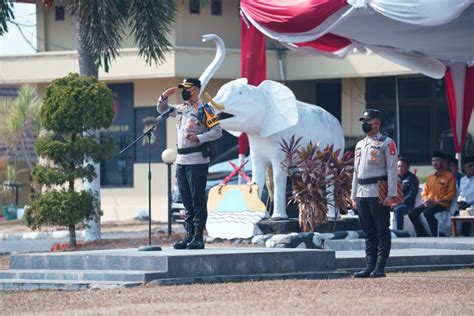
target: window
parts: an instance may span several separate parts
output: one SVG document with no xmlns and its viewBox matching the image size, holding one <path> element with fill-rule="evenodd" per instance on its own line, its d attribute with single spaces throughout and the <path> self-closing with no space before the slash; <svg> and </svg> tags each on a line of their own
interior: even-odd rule
<svg viewBox="0 0 474 316">
<path fill-rule="evenodd" d="M 199 14 L 200 12 L 200 0 L 190 0 L 189 5 L 189 12 L 192 14 Z"/>
<path fill-rule="evenodd" d="M 341 88 L 341 80 L 337 79 L 338 80 L 321 80 L 316 82 L 316 104 L 324 109 L 336 117 L 341 122 Z"/>
<path fill-rule="evenodd" d="M 218 16 L 222 15 L 222 1 L 220 0 L 212 0 L 211 3 L 211 14 L 214 15 L 218 15 Z"/>
<path fill-rule="evenodd" d="M 108 160 L 101 162 L 101 186 L 106 187 L 129 187 L 133 186 L 133 166 L 135 150 L 131 148 L 122 154 L 118 154 L 118 152 L 134 140 L 134 123 L 133 119 L 134 115 L 133 102 L 133 84 L 128 83 L 122 84 L 111 84 L 107 86 L 113 91 L 114 99 L 114 110 L 115 114 L 111 126 L 106 130 L 101 131 L 101 139 L 108 138 L 113 139 L 117 149 L 117 154 Z"/>
<path fill-rule="evenodd" d="M 64 21 L 65 19 L 65 10 L 64 6 L 55 6 L 55 21 Z"/>
<path fill-rule="evenodd" d="M 396 104 L 395 94 L 396 95 L 395 77 L 375 77 L 373 78 L 367 78 L 366 83 L 366 102 L 367 108 L 377 109 L 382 111 L 382 120 L 381 133 L 386 134 L 398 143 L 397 134 Z"/>
<path fill-rule="evenodd" d="M 386 133 L 396 141 L 399 147 L 399 153 L 408 158 L 414 163 L 430 163 L 432 151 L 443 149 L 441 144 L 442 138 L 446 144 L 446 135 L 450 129 L 448 110 L 443 80 L 435 80 L 427 77 L 417 76 L 403 76 L 401 77 L 375 77 L 366 79 L 366 100 L 367 108 L 374 108 L 382 111 L 382 133 Z M 397 111 L 396 95 L 399 99 L 398 110 L 400 116 L 398 124 L 396 115 Z M 447 153 L 452 155 L 453 153 L 448 147 Z M 399 134 L 400 139 L 396 139 Z"/>
</svg>

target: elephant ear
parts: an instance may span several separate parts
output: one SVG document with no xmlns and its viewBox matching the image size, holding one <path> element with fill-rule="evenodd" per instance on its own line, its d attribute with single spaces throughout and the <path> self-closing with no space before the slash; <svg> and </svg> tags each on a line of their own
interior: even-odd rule
<svg viewBox="0 0 474 316">
<path fill-rule="evenodd" d="M 298 110 L 296 97 L 290 89 L 284 85 L 274 81 L 269 80 L 265 80 L 258 86 L 258 90 L 264 93 L 266 102 L 265 109 L 266 112 L 262 127 L 260 130 L 260 136 L 267 137 L 271 135 L 295 125 L 298 123 Z"/>
</svg>

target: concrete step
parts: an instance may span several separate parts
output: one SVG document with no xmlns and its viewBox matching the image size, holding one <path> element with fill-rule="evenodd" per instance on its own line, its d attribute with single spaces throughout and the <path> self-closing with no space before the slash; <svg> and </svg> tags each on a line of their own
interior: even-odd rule
<svg viewBox="0 0 474 316">
<path fill-rule="evenodd" d="M 165 272 L 168 270 L 167 257 L 163 256 L 144 255 L 136 250 L 132 251 L 110 251 L 106 252 L 98 251 L 71 252 L 67 253 L 48 253 L 26 254 L 14 254 L 10 256 L 10 269 L 19 269 L 36 270 L 40 269 L 51 270 L 93 270 L 152 271 Z"/>
<path fill-rule="evenodd" d="M 101 289 L 108 289 L 120 287 L 130 287 L 142 285 L 142 282 L 129 282 L 107 281 L 97 281 L 93 282 L 89 281 L 73 280 L 40 280 L 18 279 L 7 279 L 5 280 L 0 280 L 0 291 L 24 291 L 47 290 L 69 290 L 74 291 L 78 290 Z"/>
<path fill-rule="evenodd" d="M 438 238 L 434 237 L 413 237 L 411 238 L 402 238 L 392 239 L 392 249 L 406 249 L 419 248 L 440 249 L 463 250 L 474 250 L 474 238 L 470 237 L 459 237 L 455 238 L 449 237 L 442 237 Z M 365 248 L 365 239 L 353 239 L 351 240 L 325 240 L 325 248 L 337 251 L 364 250 Z"/>
<path fill-rule="evenodd" d="M 155 252 L 139 252 L 135 249 L 121 250 L 89 251 L 69 253 L 51 253 L 14 255 L 10 256 L 10 269 L 21 270 L 95 270 L 148 271 L 156 273 L 166 273 L 166 278 L 197 277 L 215 275 L 225 275 L 291 273 L 303 272 L 326 271 L 333 270 L 335 266 L 335 252 L 330 250 L 293 249 L 281 248 L 221 248 L 217 247 L 203 250 L 184 250 L 165 249 Z"/>
<path fill-rule="evenodd" d="M 10 270 L 0 271 L 0 280 L 10 280 L 14 279 L 21 280 L 47 280 L 51 281 L 55 280 L 88 281 L 86 282 L 100 281 L 131 282 L 145 282 L 152 279 L 161 278 L 167 274 L 162 272 L 138 271 L 127 271 L 113 270 L 115 271 L 103 270 L 99 271 L 93 270 L 18 270 Z"/>
<path fill-rule="evenodd" d="M 449 266 L 470 267 L 474 262 L 474 251 L 464 250 L 436 249 L 415 248 L 411 249 L 392 249 L 388 260 L 387 261 L 387 267 L 403 267 L 418 266 L 431 267 Z M 336 263 L 337 269 L 359 269 L 365 267 L 365 251 L 338 251 L 336 254 Z"/>
</svg>

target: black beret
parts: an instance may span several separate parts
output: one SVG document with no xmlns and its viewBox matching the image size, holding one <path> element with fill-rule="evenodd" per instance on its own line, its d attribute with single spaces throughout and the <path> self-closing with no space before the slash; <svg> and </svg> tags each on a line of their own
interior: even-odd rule
<svg viewBox="0 0 474 316">
<path fill-rule="evenodd" d="M 374 109 L 368 109 L 366 110 L 365 110 L 360 118 L 360 121 L 369 120 L 375 118 L 381 118 L 381 111 Z"/>
<path fill-rule="evenodd" d="M 182 83 L 181 82 L 178 86 L 178 88 L 189 88 L 193 86 L 201 87 L 201 83 L 199 79 L 189 78 L 185 78 Z"/>
<path fill-rule="evenodd" d="M 470 163 L 474 163 L 474 156 L 468 156 L 464 158 L 466 159 L 465 160 L 464 163 L 466 164 Z"/>
<path fill-rule="evenodd" d="M 432 158 L 438 158 L 447 159 L 447 155 L 445 153 L 437 151 L 433 152 Z"/>
</svg>

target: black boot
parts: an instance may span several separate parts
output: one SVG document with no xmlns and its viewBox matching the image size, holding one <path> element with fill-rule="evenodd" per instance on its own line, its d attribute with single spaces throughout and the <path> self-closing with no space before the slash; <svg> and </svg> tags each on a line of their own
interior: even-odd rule
<svg viewBox="0 0 474 316">
<path fill-rule="evenodd" d="M 354 277 L 357 278 L 368 278 L 371 274 L 374 269 L 375 269 L 376 263 L 376 257 L 370 256 L 366 256 L 366 267 L 365 269 L 358 272 L 354 273 Z"/>
<path fill-rule="evenodd" d="M 188 243 L 189 243 L 192 241 L 194 233 L 194 227 L 190 226 L 191 225 L 186 225 L 186 228 L 187 232 L 186 237 L 182 240 L 178 242 L 177 242 L 173 245 L 174 249 L 178 249 L 181 250 L 186 249 Z"/>
<path fill-rule="evenodd" d="M 385 277 L 385 267 L 387 258 L 379 256 L 377 259 L 376 265 L 375 268 L 370 275 L 371 278 L 378 278 Z"/>
<path fill-rule="evenodd" d="M 189 249 L 204 249 L 203 233 L 203 229 L 201 228 L 196 228 L 194 236 L 190 242 L 188 243 L 186 248 Z"/>
</svg>

